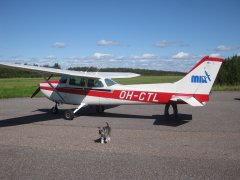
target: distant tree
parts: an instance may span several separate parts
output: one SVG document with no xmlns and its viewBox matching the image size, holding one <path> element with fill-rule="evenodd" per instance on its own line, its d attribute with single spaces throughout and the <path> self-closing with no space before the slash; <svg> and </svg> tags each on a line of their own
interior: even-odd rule
<svg viewBox="0 0 240 180">
<path fill-rule="evenodd" d="M 51 68 L 60 69 L 61 69 L 61 66 L 57 63 L 56 63 L 52 66 L 51 67 Z"/>
<path fill-rule="evenodd" d="M 234 56 L 230 58 L 226 58 L 223 63 L 218 75 L 216 79 L 216 84 L 223 85 L 239 85 L 240 83 L 240 56 Z"/>
<path fill-rule="evenodd" d="M 41 67 L 45 67 L 49 68 L 50 66 L 47 64 L 45 64 Z"/>
<path fill-rule="evenodd" d="M 56 63 L 55 64 L 51 66 L 48 64 L 43 65 L 42 67 L 53 68 L 57 69 L 61 69 L 61 68 L 60 64 Z"/>
</svg>

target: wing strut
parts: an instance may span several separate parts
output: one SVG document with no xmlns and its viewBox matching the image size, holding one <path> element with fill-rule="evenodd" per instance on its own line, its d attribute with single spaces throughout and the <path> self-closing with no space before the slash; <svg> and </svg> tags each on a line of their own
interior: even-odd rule
<svg viewBox="0 0 240 180">
<path fill-rule="evenodd" d="M 56 93 L 61 99 L 64 104 L 65 102 L 65 100 L 64 99 L 56 89 L 49 81 L 49 77 L 48 80 L 44 75 L 43 77 L 47 83 L 51 86 L 51 89 L 52 87 L 55 93 L 56 91 Z M 52 75 L 51 74 L 51 76 L 52 76 Z"/>
</svg>

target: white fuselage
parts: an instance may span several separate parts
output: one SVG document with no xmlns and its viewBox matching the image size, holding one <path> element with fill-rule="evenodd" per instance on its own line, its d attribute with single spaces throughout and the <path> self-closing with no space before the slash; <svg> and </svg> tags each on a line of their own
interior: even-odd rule
<svg viewBox="0 0 240 180">
<path fill-rule="evenodd" d="M 69 83 L 62 84 L 55 80 L 50 81 L 51 85 L 47 82 L 40 83 L 40 88 L 43 94 L 48 98 L 53 101 L 58 103 L 62 103 L 78 105 L 82 103 L 89 105 L 106 105 L 141 104 L 167 104 L 173 96 L 180 94 L 176 92 L 174 83 L 152 84 L 130 85 L 125 85 L 115 84 L 109 87 L 105 84 L 103 79 L 101 79 L 104 85 L 103 87 L 94 87 L 90 88 L 86 87 L 78 87 L 67 84 Z M 55 89 L 51 88 L 52 85 Z M 178 103 L 183 103 L 182 101 Z"/>
</svg>

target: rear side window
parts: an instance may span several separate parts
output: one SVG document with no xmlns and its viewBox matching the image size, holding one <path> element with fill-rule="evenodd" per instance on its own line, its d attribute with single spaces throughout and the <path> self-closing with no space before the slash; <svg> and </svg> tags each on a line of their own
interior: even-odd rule
<svg viewBox="0 0 240 180">
<path fill-rule="evenodd" d="M 86 80 L 84 78 L 80 77 L 76 77 L 72 76 L 71 78 L 70 76 L 69 85 L 71 85 L 83 87 L 86 85 Z"/>
<path fill-rule="evenodd" d="M 94 87 L 104 87 L 103 83 L 99 80 L 97 79 L 88 79 L 88 87 L 91 87 L 89 88 Z"/>
</svg>

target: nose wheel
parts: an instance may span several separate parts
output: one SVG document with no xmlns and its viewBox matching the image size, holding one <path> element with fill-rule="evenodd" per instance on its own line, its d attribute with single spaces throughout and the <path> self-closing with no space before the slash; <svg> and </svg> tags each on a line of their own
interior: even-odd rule
<svg viewBox="0 0 240 180">
<path fill-rule="evenodd" d="M 86 106 L 86 104 L 85 103 L 81 103 L 78 107 L 78 109 L 77 107 L 74 111 L 70 110 L 66 110 L 64 113 L 64 118 L 67 120 L 73 120 L 74 116 L 81 108 Z"/>
<path fill-rule="evenodd" d="M 73 120 L 74 116 L 74 112 L 71 110 L 66 110 L 64 113 L 64 118 L 67 120 Z"/>
</svg>

